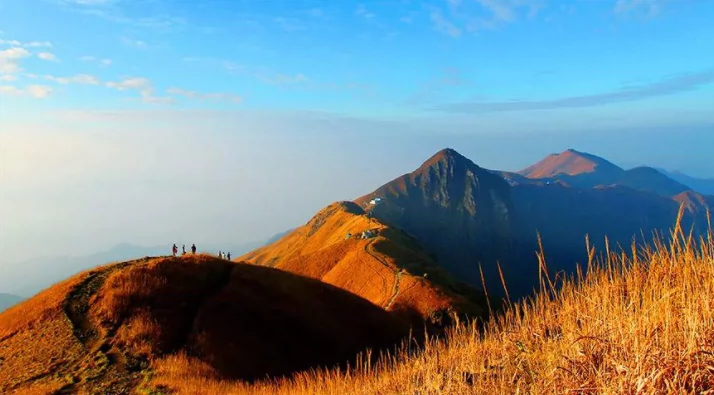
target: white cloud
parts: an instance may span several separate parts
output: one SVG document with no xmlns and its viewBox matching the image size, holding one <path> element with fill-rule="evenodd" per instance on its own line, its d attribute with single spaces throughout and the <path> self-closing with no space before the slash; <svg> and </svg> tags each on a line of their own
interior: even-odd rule
<svg viewBox="0 0 714 395">
<path fill-rule="evenodd" d="M 17 79 L 17 77 L 13 75 L 8 74 L 6 75 L 0 75 L 0 81 L 13 81 Z"/>
<path fill-rule="evenodd" d="M 27 47 L 52 47 L 52 45 L 51 43 L 46 41 L 42 42 L 36 41 L 31 42 L 22 44 Z"/>
<path fill-rule="evenodd" d="M 264 71 L 258 71 L 255 75 L 258 79 L 266 83 L 273 85 L 279 85 L 279 86 L 300 84 L 305 83 L 309 81 L 308 77 L 301 73 L 293 75 L 288 75 L 279 73 L 275 74 Z"/>
<path fill-rule="evenodd" d="M 141 77 L 129 77 L 117 82 L 109 82 L 105 83 L 105 86 L 122 91 L 132 90 L 139 92 L 141 99 L 144 103 L 157 104 L 171 104 L 175 102 L 174 98 L 170 97 L 159 97 L 153 95 L 154 91 L 153 85 L 149 79 Z"/>
<path fill-rule="evenodd" d="M 48 86 L 38 85 L 31 85 L 26 88 L 26 90 L 30 96 L 34 97 L 35 98 L 45 98 L 49 96 L 52 91 L 52 88 Z"/>
<path fill-rule="evenodd" d="M 52 53 L 48 52 L 41 52 L 37 54 L 38 58 L 48 61 L 58 61 L 57 57 Z"/>
<path fill-rule="evenodd" d="M 150 89 L 151 85 L 151 81 L 145 78 L 135 77 L 131 77 L 118 82 L 107 82 L 106 86 L 110 88 L 117 89 L 121 91 L 130 90 L 141 90 Z"/>
<path fill-rule="evenodd" d="M 319 18 L 323 18 L 326 16 L 325 11 L 319 8 L 313 8 L 308 11 L 308 15 L 312 16 L 311 17 Z"/>
<path fill-rule="evenodd" d="M 471 1 L 453 0 L 444 0 L 449 11 L 449 18 L 445 17 L 440 9 L 432 7 L 430 15 L 434 30 L 452 37 L 460 37 L 463 31 L 474 32 L 486 29 L 493 29 L 503 24 L 516 22 L 523 13 L 529 18 L 535 18 L 540 10 L 544 5 L 544 0 L 475 0 Z"/>
<path fill-rule="evenodd" d="M 287 32 L 291 32 L 304 30 L 308 28 L 298 19 L 290 17 L 275 17 L 271 20 L 275 23 L 283 30 Z"/>
<path fill-rule="evenodd" d="M 52 47 L 52 43 L 45 41 L 38 41 L 26 42 L 24 43 L 17 40 L 6 40 L 0 39 L 0 45 L 7 45 L 23 47 Z"/>
<path fill-rule="evenodd" d="M 497 21 L 512 21 L 514 18 L 514 14 L 513 5 L 499 0 L 476 0 L 481 6 L 489 11 L 493 14 L 493 18 Z"/>
<path fill-rule="evenodd" d="M 432 10 L 430 14 L 430 18 L 433 23 L 434 29 L 439 32 L 443 33 L 455 38 L 461 36 L 462 30 L 451 22 L 444 18 L 440 11 L 436 10 Z"/>
<path fill-rule="evenodd" d="M 373 19 L 375 16 L 375 14 L 371 12 L 364 7 L 364 5 L 359 5 L 355 11 L 356 15 L 360 16 L 366 19 Z"/>
<path fill-rule="evenodd" d="M 80 61 L 88 62 L 92 62 L 97 63 L 103 66 L 108 66 L 112 64 L 112 60 L 111 59 L 103 58 L 99 58 L 92 56 L 84 56 L 78 59 L 82 60 Z"/>
<path fill-rule="evenodd" d="M 190 99 L 205 100 L 225 100 L 230 101 L 235 103 L 239 103 L 242 101 L 242 97 L 234 94 L 224 93 L 202 93 L 195 91 L 186 90 L 178 88 L 169 88 L 166 92 L 171 95 L 178 96 L 183 96 Z"/>
<path fill-rule="evenodd" d="M 52 91 L 52 87 L 41 85 L 30 85 L 23 89 L 8 85 L 2 85 L 0 88 L 0 94 L 11 95 L 9 96 L 27 97 L 27 96 L 35 98 L 42 99 L 49 97 Z"/>
<path fill-rule="evenodd" d="M 15 48 L 10 48 L 6 50 L 0 51 L 0 59 L 18 59 L 26 57 L 30 55 L 30 52 L 23 48 L 17 47 L 13 47 Z"/>
<path fill-rule="evenodd" d="M 65 3 L 69 3 L 81 5 L 106 5 L 115 2 L 115 0 L 64 0 Z"/>
<path fill-rule="evenodd" d="M 639 13 L 647 17 L 654 17 L 660 13 L 665 4 L 669 0 L 617 0 L 614 10 L 614 13 L 619 16 L 627 16 L 632 13 Z"/>
<path fill-rule="evenodd" d="M 120 41 L 124 44 L 131 47 L 142 49 L 144 49 L 148 47 L 147 43 L 143 41 L 129 38 L 127 37 L 120 37 Z"/>
<path fill-rule="evenodd" d="M 145 103 L 152 104 L 171 104 L 175 103 L 175 98 L 168 96 L 153 96 L 153 90 L 145 90 L 140 92 L 141 96 L 141 100 Z"/>
<path fill-rule="evenodd" d="M 15 47 L 0 51 L 0 74 L 11 74 L 23 71 L 19 65 L 19 60 L 26 57 L 30 56 L 31 53 L 25 49 L 20 47 Z"/>
<path fill-rule="evenodd" d="M 43 77 L 47 80 L 53 81 L 62 84 L 68 84 L 72 83 L 84 85 L 95 85 L 99 84 L 99 80 L 97 77 L 87 74 L 79 74 L 72 77 L 57 77 L 50 75 L 46 75 Z"/>
</svg>

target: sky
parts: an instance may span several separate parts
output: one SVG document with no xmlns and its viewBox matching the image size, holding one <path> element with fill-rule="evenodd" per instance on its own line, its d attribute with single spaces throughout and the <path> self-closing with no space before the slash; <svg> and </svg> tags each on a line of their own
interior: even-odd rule
<svg viewBox="0 0 714 395">
<path fill-rule="evenodd" d="M 714 4 L 708 0 L 375 0 L 369 1 L 261 0 L 0 0 L 0 269 L 37 256 L 92 253 L 125 242 L 146 245 L 180 243 L 233 243 L 260 240 L 306 222 L 317 210 L 336 200 L 354 199 L 413 169 L 444 146 L 454 148 L 483 167 L 517 171 L 552 153 L 572 148 L 604 157 L 623 167 L 650 165 L 714 178 Z"/>
</svg>

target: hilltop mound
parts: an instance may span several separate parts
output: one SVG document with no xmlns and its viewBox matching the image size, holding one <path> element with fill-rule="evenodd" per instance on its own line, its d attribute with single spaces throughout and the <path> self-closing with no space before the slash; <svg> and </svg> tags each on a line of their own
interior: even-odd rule
<svg viewBox="0 0 714 395">
<path fill-rule="evenodd" d="M 603 174 L 618 174 L 625 170 L 600 157 L 571 149 L 569 149 L 561 153 L 552 154 L 539 162 L 520 171 L 517 173 L 529 178 L 551 178 L 560 175 L 565 175 L 574 176 L 584 174 L 597 172 Z"/>
<path fill-rule="evenodd" d="M 456 281 L 444 270 L 421 248 L 416 240 L 399 229 L 393 228 L 367 215 L 366 211 L 354 202 L 338 202 L 325 207 L 303 226 L 296 229 L 272 244 L 260 248 L 237 259 L 258 265 L 269 266 L 317 279 L 356 294 L 389 311 L 396 311 L 409 315 L 410 319 L 437 318 L 446 310 L 453 309 L 461 313 L 477 315 L 483 313 L 479 303 L 485 301 L 475 290 Z M 372 237 L 362 238 L 363 232 L 370 232 Z"/>
<path fill-rule="evenodd" d="M 235 263 L 200 255 L 193 257 L 144 259 L 105 266 L 75 276 L 0 314 L 0 393 L 24 390 L 43 393 L 59 390 L 63 393 L 83 390 L 89 393 L 123 393 L 144 386 L 147 371 L 158 367 L 182 374 L 194 374 L 197 368 L 205 376 L 249 380 L 282 375 L 319 366 L 334 366 L 348 361 L 368 347 L 379 348 L 391 346 L 407 335 L 409 328 L 383 309 L 340 289 L 318 281 L 271 268 Z"/>
<path fill-rule="evenodd" d="M 691 188 L 678 182 L 652 167 L 642 166 L 625 170 L 598 156 L 570 149 L 559 154 L 552 154 L 539 162 L 517 173 L 515 173 L 531 180 L 539 180 L 546 183 L 558 181 L 581 188 L 592 188 L 600 186 L 615 185 L 624 186 L 641 191 L 650 192 L 666 197 L 672 197 Z M 513 173 L 502 172 L 502 176 L 507 179 L 516 179 Z M 519 178 L 521 184 L 530 183 Z"/>
</svg>

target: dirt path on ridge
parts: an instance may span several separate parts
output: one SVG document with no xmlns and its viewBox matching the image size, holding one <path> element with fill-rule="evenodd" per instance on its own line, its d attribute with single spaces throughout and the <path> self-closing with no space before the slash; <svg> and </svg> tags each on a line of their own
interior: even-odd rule
<svg viewBox="0 0 714 395">
<path fill-rule="evenodd" d="M 394 273 L 394 289 L 391 295 L 383 308 L 388 311 L 396 299 L 399 293 L 402 274 L 403 272 L 401 268 L 394 269 L 375 252 L 372 246 L 376 240 L 375 238 L 365 246 L 365 252 L 366 252 L 381 264 L 387 268 Z"/>
<path fill-rule="evenodd" d="M 74 362 L 63 367 L 56 374 L 70 377 L 70 382 L 54 394 L 75 394 L 81 392 L 108 394 L 131 394 L 141 379 L 141 367 L 136 359 L 111 345 L 110 342 L 117 328 L 111 328 L 105 336 L 101 336 L 101 328 L 96 327 L 89 317 L 90 300 L 101 288 L 108 276 L 117 271 L 132 265 L 143 263 L 155 258 L 148 257 L 111 265 L 89 274 L 86 279 L 70 292 L 64 306 L 65 313 L 72 326 L 74 334 L 82 344 L 85 350 L 85 354 Z"/>
</svg>

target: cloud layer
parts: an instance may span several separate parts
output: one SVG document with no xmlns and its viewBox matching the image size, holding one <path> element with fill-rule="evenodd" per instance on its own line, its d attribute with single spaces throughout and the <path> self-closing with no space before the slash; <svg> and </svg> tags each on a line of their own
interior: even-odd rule
<svg viewBox="0 0 714 395">
<path fill-rule="evenodd" d="M 550 100 L 494 101 L 460 102 L 440 105 L 432 108 L 432 110 L 457 113 L 486 112 L 515 111 L 537 110 L 596 106 L 624 102 L 636 101 L 656 97 L 675 94 L 696 89 L 701 86 L 714 82 L 714 69 L 694 73 L 688 73 L 672 77 L 646 85 L 624 88 L 614 91 L 590 95 L 574 96 Z"/>
</svg>

